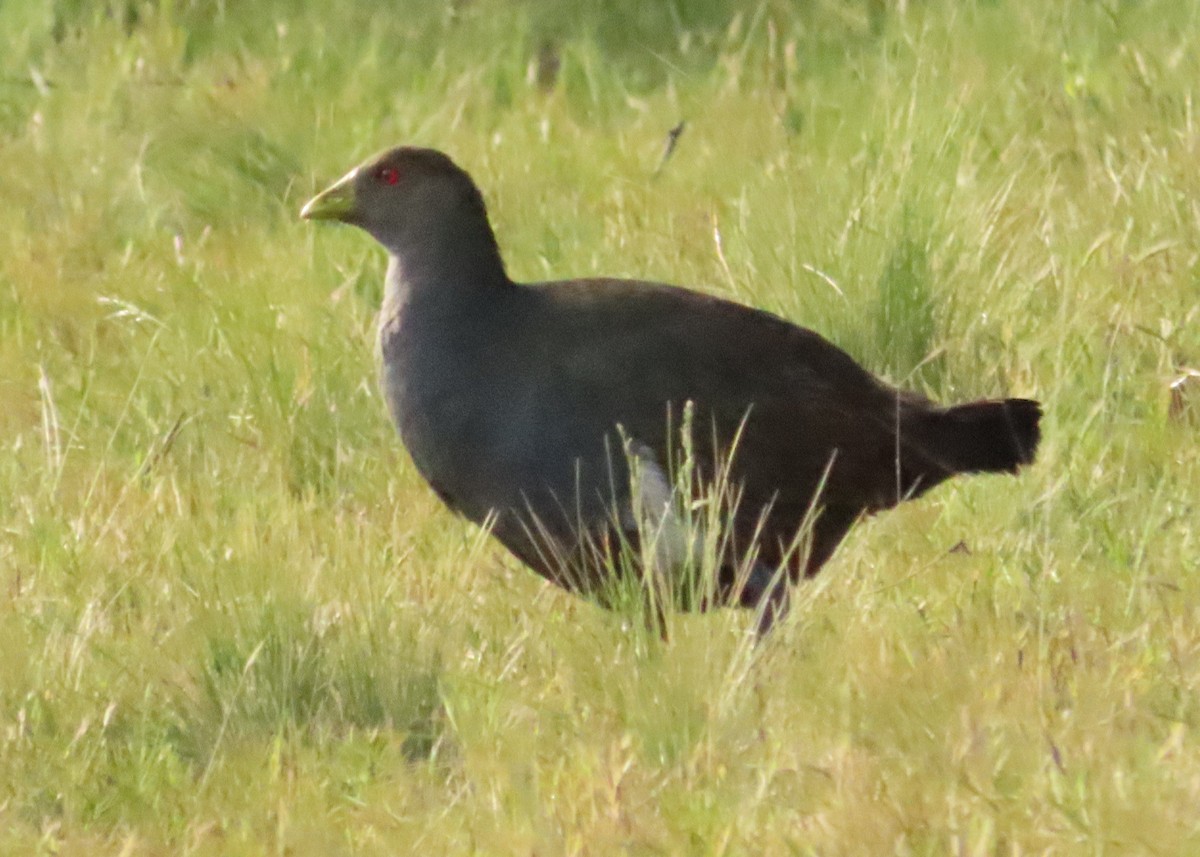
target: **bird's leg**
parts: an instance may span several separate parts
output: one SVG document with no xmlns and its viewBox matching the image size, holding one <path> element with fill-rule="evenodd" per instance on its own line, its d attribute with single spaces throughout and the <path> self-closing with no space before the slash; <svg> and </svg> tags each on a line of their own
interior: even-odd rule
<svg viewBox="0 0 1200 857">
<path fill-rule="evenodd" d="M 790 606 L 788 579 L 785 571 L 774 569 L 761 562 L 755 562 L 742 589 L 739 600 L 740 606 L 756 610 L 758 619 L 756 629 L 757 639 L 762 640 L 777 621 L 786 615 Z"/>
</svg>

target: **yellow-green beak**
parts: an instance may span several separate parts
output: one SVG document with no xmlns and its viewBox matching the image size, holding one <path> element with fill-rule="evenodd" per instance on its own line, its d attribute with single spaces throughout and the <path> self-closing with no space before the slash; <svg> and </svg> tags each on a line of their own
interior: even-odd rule
<svg viewBox="0 0 1200 857">
<path fill-rule="evenodd" d="M 307 202 L 301 210 L 300 215 L 301 219 L 320 220 L 344 220 L 355 211 L 356 202 L 354 186 L 357 170 L 354 170 L 337 182 Z"/>
</svg>

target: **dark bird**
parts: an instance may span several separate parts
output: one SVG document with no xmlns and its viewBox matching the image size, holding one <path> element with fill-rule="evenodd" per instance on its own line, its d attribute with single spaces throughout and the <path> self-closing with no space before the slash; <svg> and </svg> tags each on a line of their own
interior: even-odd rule
<svg viewBox="0 0 1200 857">
<path fill-rule="evenodd" d="M 645 546 L 647 520 L 653 523 L 656 574 L 669 574 L 694 554 L 695 532 L 684 532 L 675 477 L 682 422 L 691 424 L 692 489 L 699 498 L 723 473 L 731 500 L 714 584 L 698 607 L 727 604 L 758 608 L 761 633 L 787 608 L 787 583 L 817 573 L 858 518 L 922 494 L 956 473 L 1013 472 L 1032 461 L 1039 441 L 1040 405 L 1027 399 L 986 400 L 948 407 L 883 383 L 819 335 L 769 313 L 675 286 L 631 280 L 585 279 L 525 285 L 508 277 L 480 192 L 467 173 L 438 151 L 401 146 L 368 161 L 304 205 L 302 218 L 340 220 L 364 229 L 387 250 L 389 258 L 381 319 L 382 386 L 392 416 L 418 470 L 448 507 L 472 521 L 486 525 L 510 551 L 544 577 L 569 589 L 600 595 L 623 566 L 614 559 L 615 545 Z"/>
</svg>

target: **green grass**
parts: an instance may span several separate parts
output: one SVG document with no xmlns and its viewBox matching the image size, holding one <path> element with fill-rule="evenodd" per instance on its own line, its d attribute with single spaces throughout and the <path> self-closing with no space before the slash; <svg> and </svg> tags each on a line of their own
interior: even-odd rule
<svg viewBox="0 0 1200 857">
<path fill-rule="evenodd" d="M 737 2 L 576 4 L 542 2 L 354 3 L 7 2 L 0 11 L 0 587 L 0 854 L 1197 854 L 1200 843 L 1200 384 L 1169 384 L 1200 361 L 1200 15 L 1190 2 Z M 514 276 L 636 275 L 690 284 L 774 310 L 823 332 L 877 371 L 943 399 L 1031 394 L 1047 405 L 1040 460 L 1018 479 L 965 479 L 857 529 L 820 578 L 798 589 L 794 614 L 758 651 L 746 645 L 747 615 L 674 616 L 672 643 L 657 646 L 618 617 L 549 588 L 437 504 L 407 461 L 376 393 L 373 329 L 384 259 L 363 234 L 298 222 L 301 202 L 360 158 L 400 140 L 445 148 L 480 180 Z M 552 87 L 533 83 L 544 45 L 561 60 Z M 655 176 L 668 129 L 688 120 L 675 154 Z"/>
</svg>

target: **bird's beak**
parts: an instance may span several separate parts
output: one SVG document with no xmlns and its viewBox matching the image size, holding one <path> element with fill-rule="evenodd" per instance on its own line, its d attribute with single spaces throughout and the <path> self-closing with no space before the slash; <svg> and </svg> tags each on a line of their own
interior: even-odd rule
<svg viewBox="0 0 1200 857">
<path fill-rule="evenodd" d="M 353 170 L 340 180 L 307 202 L 301 210 L 300 215 L 301 219 L 320 220 L 335 220 L 346 221 L 356 210 L 355 183 L 358 170 Z"/>
</svg>

